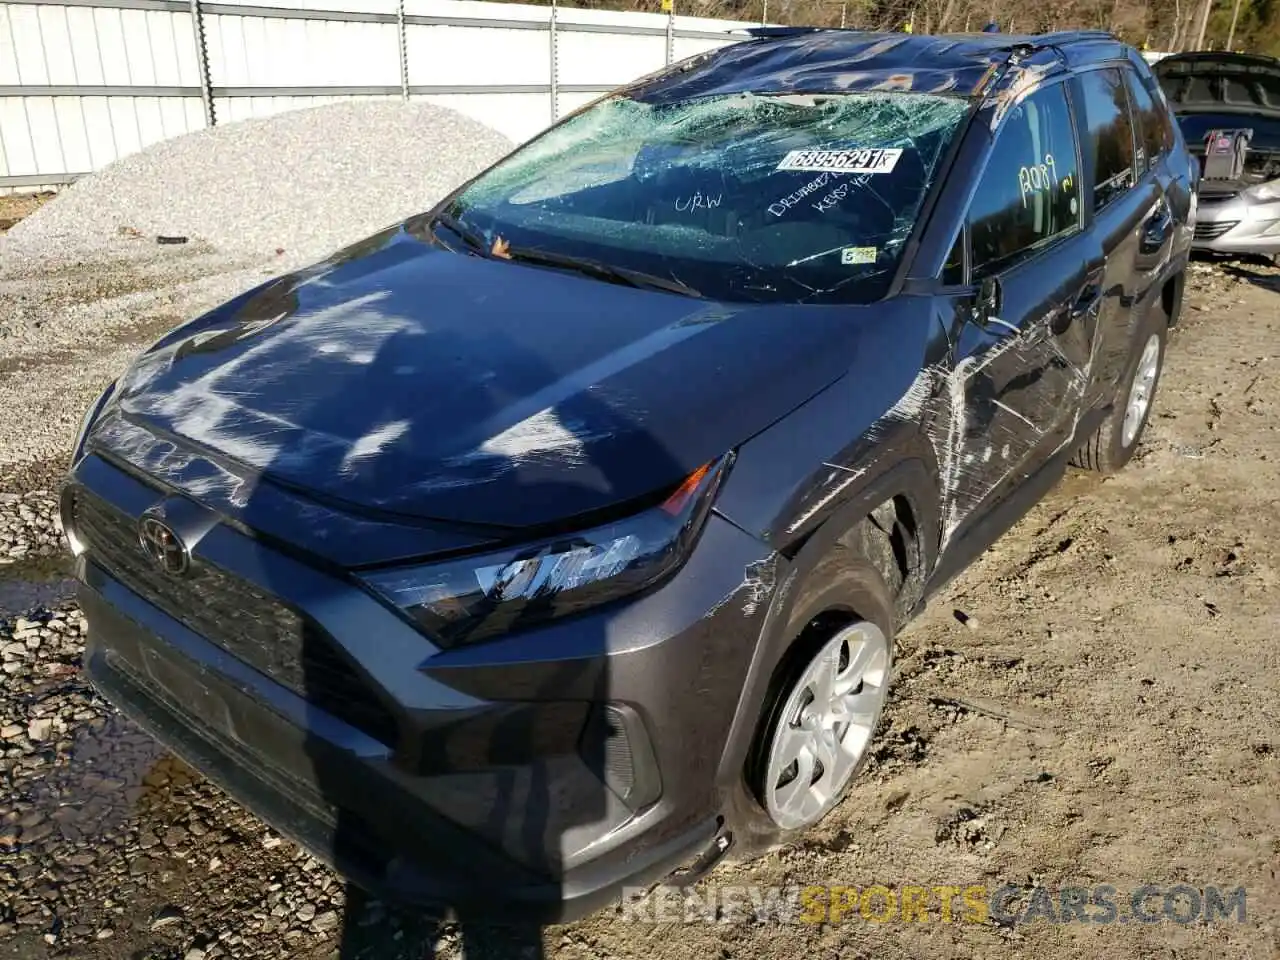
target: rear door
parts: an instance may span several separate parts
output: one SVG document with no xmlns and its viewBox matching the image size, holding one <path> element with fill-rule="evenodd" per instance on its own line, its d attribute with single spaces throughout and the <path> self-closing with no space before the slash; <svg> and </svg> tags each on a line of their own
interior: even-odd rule
<svg viewBox="0 0 1280 960">
<path fill-rule="evenodd" d="M 1189 238 L 1198 170 L 1179 131 L 1176 120 L 1156 79 L 1149 68 L 1136 54 L 1131 52 L 1125 76 L 1143 153 L 1150 157 L 1159 156 L 1157 175 L 1172 211 L 1176 227 L 1185 236 L 1175 236 L 1175 248 L 1182 250 Z"/>
<path fill-rule="evenodd" d="M 1098 353 L 1092 371 L 1087 403 L 1109 402 L 1127 361 L 1131 345 L 1131 329 L 1137 318 L 1134 307 L 1146 293 L 1152 277 L 1151 266 L 1169 253 L 1173 219 L 1146 147 L 1137 142 L 1127 90 L 1119 67 L 1111 66 L 1082 73 L 1074 82 L 1082 112 L 1083 171 L 1086 188 L 1083 195 L 1093 214 L 1093 231 L 1101 245 L 1105 263 L 1095 343 Z"/>
</svg>

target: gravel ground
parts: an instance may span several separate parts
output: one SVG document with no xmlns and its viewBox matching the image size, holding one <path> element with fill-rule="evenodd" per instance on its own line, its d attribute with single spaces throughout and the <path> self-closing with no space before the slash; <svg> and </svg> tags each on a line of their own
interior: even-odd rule
<svg viewBox="0 0 1280 960">
<path fill-rule="evenodd" d="M 41 409 L 16 430 L 0 426 L 7 477 L 0 477 L 0 804 L 0 956 L 100 960 L 215 960 L 219 958 L 520 958 L 545 953 L 571 960 L 839 957 L 992 958 L 1276 957 L 1280 951 L 1280 681 L 1275 609 L 1280 563 L 1280 271 L 1196 263 L 1182 325 L 1176 330 L 1150 430 L 1136 460 L 1115 479 L 1072 475 L 947 590 L 901 637 L 888 719 L 871 766 L 839 810 L 801 843 L 757 862 L 718 870 L 710 884 L 1066 884 L 1216 883 L 1249 889 L 1247 923 L 1002 927 L 995 924 L 851 923 L 831 926 L 630 922 L 614 911 L 545 932 L 462 929 L 369 901 L 241 809 L 112 711 L 77 673 L 84 624 L 69 592 L 49 484 L 95 382 L 161 328 L 164 302 L 177 314 L 256 275 L 262 266 L 237 260 L 215 278 L 204 273 L 225 251 L 195 245 L 119 265 L 115 246 L 55 277 L 30 278 L 26 289 L 45 306 L 66 298 L 44 328 L 25 326 L 0 343 L 6 385 L 18 371 L 25 381 L 4 399 L 38 397 Z M 42 337 L 73 343 L 97 324 L 98 344 L 39 349 Z M 87 362 L 96 351 L 113 357 L 100 368 Z M 131 295 L 151 313 L 128 309 Z"/>
<path fill-rule="evenodd" d="M 339 248 L 426 208 L 512 148 L 509 140 L 468 118 L 437 106 L 389 101 L 338 104 L 221 126 L 165 141 L 81 180 L 0 236 L 0 410 L 0 489 L 27 489 L 52 482 L 58 471 L 46 467 L 63 457 L 87 406 L 141 348 L 174 327 L 272 275 L 312 263 Z M 188 237 L 182 245 L 158 245 L 157 235 Z"/>
</svg>

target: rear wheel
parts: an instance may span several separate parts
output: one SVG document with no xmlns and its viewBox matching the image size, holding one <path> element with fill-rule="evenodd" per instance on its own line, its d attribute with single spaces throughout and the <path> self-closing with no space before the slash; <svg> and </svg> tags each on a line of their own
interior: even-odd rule
<svg viewBox="0 0 1280 960">
<path fill-rule="evenodd" d="M 1170 319 L 1158 301 L 1148 311 L 1144 320 L 1135 333 L 1126 372 L 1120 383 L 1112 409 L 1093 436 L 1084 443 L 1071 462 L 1076 466 L 1104 473 L 1112 473 L 1122 468 L 1132 457 L 1147 424 L 1163 365 Z"/>
</svg>

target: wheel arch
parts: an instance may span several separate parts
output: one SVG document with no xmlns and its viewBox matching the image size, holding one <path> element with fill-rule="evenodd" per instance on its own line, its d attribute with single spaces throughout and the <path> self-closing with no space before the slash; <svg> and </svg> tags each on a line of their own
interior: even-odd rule
<svg viewBox="0 0 1280 960">
<path fill-rule="evenodd" d="M 937 555 L 939 520 L 936 486 L 924 461 L 903 460 L 865 483 L 812 532 L 783 551 L 789 561 L 771 601 L 744 685 L 717 778 L 741 800 L 748 761 L 776 678 L 803 643 L 816 642 L 854 620 L 869 616 L 869 606 L 878 605 L 873 584 L 860 587 L 856 570 L 873 570 L 889 591 L 891 623 L 881 624 L 893 637 L 918 606 Z M 850 589 L 834 595 L 822 589 L 823 582 L 838 576 L 842 569 L 853 575 L 844 579 Z M 817 620 L 816 633 L 807 629 Z"/>
<path fill-rule="evenodd" d="M 1161 304 L 1168 319 L 1168 324 L 1171 328 L 1177 323 L 1180 315 L 1184 296 L 1186 275 L 1185 270 L 1179 270 L 1167 278 L 1160 289 L 1160 296 Z"/>
</svg>

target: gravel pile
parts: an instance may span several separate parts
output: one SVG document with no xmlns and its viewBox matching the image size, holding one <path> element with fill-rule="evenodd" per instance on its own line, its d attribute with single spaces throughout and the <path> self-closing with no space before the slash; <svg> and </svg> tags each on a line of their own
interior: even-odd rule
<svg viewBox="0 0 1280 960">
<path fill-rule="evenodd" d="M 224 125 L 167 140 L 127 157 L 82 180 L 11 229 L 0 254 L 59 255 L 110 247 L 124 235 L 155 243 L 155 236 L 175 236 L 208 242 L 224 253 L 272 256 L 281 248 L 293 258 L 315 259 L 427 207 L 511 149 L 511 141 L 477 121 L 437 105 L 391 101 L 365 101 L 334 104 Z"/>
<path fill-rule="evenodd" d="M 363 101 L 338 104 L 221 126 L 165 141 L 79 181 L 0 237 L 0 411 L 0 490 L 29 489 L 59 475 L 84 409 L 142 348 L 173 328 L 269 277 L 306 265 L 429 206 L 511 148 L 510 141 L 467 117 L 434 105 Z M 179 245 L 158 245 L 156 236 L 188 237 Z"/>
</svg>

